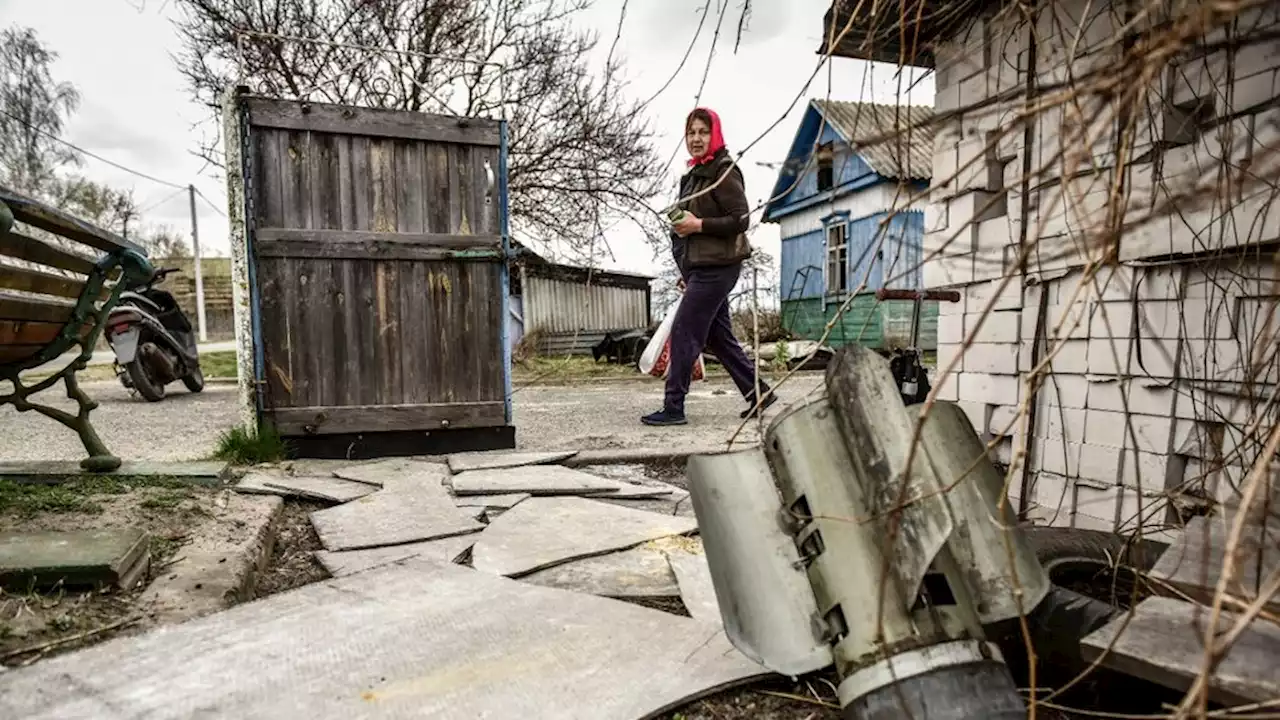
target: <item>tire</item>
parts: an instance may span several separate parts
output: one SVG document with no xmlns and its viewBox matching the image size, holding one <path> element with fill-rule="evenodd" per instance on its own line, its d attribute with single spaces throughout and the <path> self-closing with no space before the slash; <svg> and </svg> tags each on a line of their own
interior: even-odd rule
<svg viewBox="0 0 1280 720">
<path fill-rule="evenodd" d="M 205 386 L 205 382 L 201 368 L 197 365 L 192 372 L 182 378 L 182 382 L 191 393 L 198 393 L 202 392 Z"/>
<path fill-rule="evenodd" d="M 1136 579 L 1134 575 L 1149 572 L 1169 545 L 1151 540 L 1134 541 L 1126 536 L 1106 532 L 1072 528 L 1040 527 L 1025 527 L 1026 535 L 1042 565 L 1054 583 L 1108 603 L 1127 605 Z"/>
<path fill-rule="evenodd" d="M 140 356 L 124 366 L 134 389 L 148 402 L 159 402 L 165 398 L 164 387 L 153 381 L 147 373 Z"/>
</svg>

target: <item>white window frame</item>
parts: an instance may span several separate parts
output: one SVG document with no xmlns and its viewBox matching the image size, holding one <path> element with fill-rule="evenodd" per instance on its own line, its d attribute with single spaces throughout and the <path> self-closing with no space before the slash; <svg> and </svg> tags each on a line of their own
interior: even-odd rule
<svg viewBox="0 0 1280 720">
<path fill-rule="evenodd" d="M 848 251 L 849 247 L 849 223 L 847 218 L 840 218 L 829 223 L 824 230 L 825 261 L 824 266 L 824 272 L 825 294 L 830 295 L 848 293 L 849 287 Z M 838 266 L 840 270 L 838 277 L 832 278 L 833 266 Z"/>
</svg>

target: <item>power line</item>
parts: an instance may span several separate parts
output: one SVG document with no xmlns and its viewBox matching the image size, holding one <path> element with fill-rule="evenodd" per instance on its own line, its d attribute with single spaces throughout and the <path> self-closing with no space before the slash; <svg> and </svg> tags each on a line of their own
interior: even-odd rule
<svg viewBox="0 0 1280 720">
<path fill-rule="evenodd" d="M 196 195 L 209 207 L 224 218 L 228 217 L 227 212 L 220 207 L 204 195 L 200 189 L 196 188 L 194 190 Z"/>
<path fill-rule="evenodd" d="M 52 140 L 68 147 L 82 154 L 98 160 L 118 169 L 153 182 L 176 189 L 185 190 L 186 186 L 164 180 L 123 165 L 80 147 L 26 121 L 4 110 L 0 110 L 1 114 Z"/>
<path fill-rule="evenodd" d="M 139 216 L 164 205 L 176 198 L 187 189 L 183 188 L 177 190 L 158 201 L 137 209 Z"/>
</svg>

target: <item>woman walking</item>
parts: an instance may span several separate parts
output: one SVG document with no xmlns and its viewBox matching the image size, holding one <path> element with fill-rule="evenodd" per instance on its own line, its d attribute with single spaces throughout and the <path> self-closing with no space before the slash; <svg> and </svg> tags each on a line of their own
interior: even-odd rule
<svg viewBox="0 0 1280 720">
<path fill-rule="evenodd" d="M 705 347 L 716 355 L 749 405 L 740 417 L 746 418 L 775 403 L 776 397 L 767 384 L 760 380 L 761 403 L 757 400 L 755 367 L 733 334 L 727 298 L 739 279 L 743 262 L 752 254 L 745 233 L 749 226 L 749 208 L 741 170 L 735 166 L 725 146 L 719 116 L 709 109 L 697 108 L 685 119 L 685 142 L 690 155 L 689 170 L 680 181 L 680 198 L 691 198 L 678 204 L 683 214 L 673 222 L 672 244 L 675 261 L 686 288 L 671 330 L 669 367 L 662 410 L 641 418 L 644 424 L 658 426 L 686 424 L 685 403 L 697 357 Z"/>
</svg>

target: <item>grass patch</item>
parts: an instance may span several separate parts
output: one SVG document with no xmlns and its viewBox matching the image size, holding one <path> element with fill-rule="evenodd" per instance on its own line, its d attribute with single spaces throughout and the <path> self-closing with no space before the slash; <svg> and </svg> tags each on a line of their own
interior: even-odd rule
<svg viewBox="0 0 1280 720">
<path fill-rule="evenodd" d="M 286 458 L 288 451 L 287 444 L 273 427 L 263 426 L 255 433 L 250 432 L 240 425 L 224 432 L 219 438 L 213 458 L 237 465 L 251 465 L 278 462 Z"/>
<path fill-rule="evenodd" d="M 238 361 L 235 351 L 219 351 L 202 354 L 200 358 L 201 370 L 206 378 L 237 378 Z"/>
<path fill-rule="evenodd" d="M 14 515 L 24 518 L 30 518 L 42 513 L 84 513 L 95 514 L 102 511 L 102 506 L 93 500 L 96 496 L 122 495 L 139 488 L 154 488 L 169 490 L 187 489 L 187 485 L 177 478 L 162 476 L 117 477 L 113 476 L 87 476 L 56 484 L 22 483 L 0 480 L 0 515 Z"/>
</svg>

